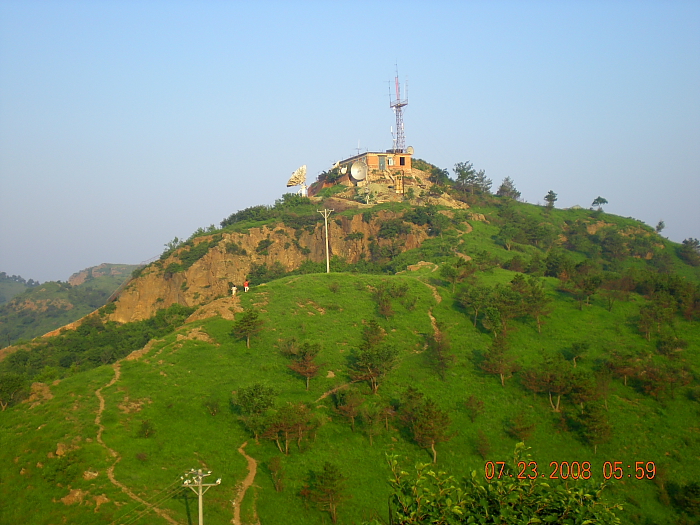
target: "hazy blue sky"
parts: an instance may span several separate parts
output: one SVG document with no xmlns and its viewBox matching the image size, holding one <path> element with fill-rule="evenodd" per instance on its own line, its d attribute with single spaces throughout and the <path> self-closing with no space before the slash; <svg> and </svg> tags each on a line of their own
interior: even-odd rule
<svg viewBox="0 0 700 525">
<path fill-rule="evenodd" d="M 470 160 L 497 183 L 509 175 L 528 202 L 540 202 L 550 189 L 559 194 L 558 206 L 587 205 L 600 194 L 610 202 L 605 210 L 655 225 L 660 218 L 668 225 L 664 233 L 676 241 L 700 235 L 700 2 L 582 1 L 363 2 L 85 1 L 0 1 L 0 270 L 40 280 L 65 279 L 73 272 L 102 262 L 135 263 L 158 255 L 172 237 L 188 237 L 196 228 L 219 222 L 234 211 L 260 203 L 270 204 L 286 191 L 286 179 L 300 164 L 307 164 L 312 178 L 360 146 L 373 150 L 390 148 L 393 114 L 388 105 L 389 83 L 397 62 L 402 80 L 408 77 L 410 102 L 405 115 L 406 138 L 419 157 L 451 170 L 456 162 Z"/>
</svg>

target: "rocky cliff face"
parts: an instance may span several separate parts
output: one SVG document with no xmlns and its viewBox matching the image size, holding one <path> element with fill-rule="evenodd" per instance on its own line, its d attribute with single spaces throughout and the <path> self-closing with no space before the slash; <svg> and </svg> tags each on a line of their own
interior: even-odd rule
<svg viewBox="0 0 700 525">
<path fill-rule="evenodd" d="M 202 257 L 184 271 L 169 274 L 165 270 L 169 265 L 180 261 L 178 256 L 186 248 L 181 248 L 166 259 L 149 265 L 137 279 L 133 280 L 121 294 L 116 302 L 116 309 L 109 317 L 116 322 L 129 322 L 149 318 L 158 310 L 176 303 L 188 306 L 202 305 L 231 294 L 229 281 L 241 287 L 253 264 L 270 266 L 277 261 L 289 272 L 308 260 L 315 262 L 325 261 L 325 247 L 324 226 L 322 221 L 311 231 L 291 228 L 281 223 L 272 227 L 252 228 L 245 233 L 224 233 L 221 240 Z M 411 233 L 392 239 L 378 239 L 377 235 L 383 223 L 398 216 L 392 212 L 383 211 L 375 214 L 369 223 L 364 221 L 361 214 L 350 217 L 331 217 L 328 222 L 330 247 L 330 254 L 345 258 L 350 263 L 356 263 L 363 257 L 370 258 L 370 245 L 373 239 L 382 247 L 397 241 L 403 243 L 402 251 L 418 247 L 427 237 L 427 228 L 411 225 Z M 195 244 L 212 241 L 213 236 L 204 236 L 195 239 Z M 246 251 L 246 255 L 231 253 L 233 244 Z M 269 247 L 259 251 L 261 241 Z"/>
</svg>

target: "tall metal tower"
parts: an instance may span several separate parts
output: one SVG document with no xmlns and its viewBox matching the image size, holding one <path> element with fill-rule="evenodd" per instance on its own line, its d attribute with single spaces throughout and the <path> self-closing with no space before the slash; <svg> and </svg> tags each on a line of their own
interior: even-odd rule
<svg viewBox="0 0 700 525">
<path fill-rule="evenodd" d="M 403 108 L 408 105 L 408 98 L 402 100 L 401 98 L 399 78 L 397 69 L 395 80 L 395 99 L 392 98 L 391 89 L 390 92 L 390 106 L 394 111 L 396 118 L 396 132 L 394 136 L 394 152 L 401 153 L 405 152 L 405 141 L 403 117 Z"/>
</svg>

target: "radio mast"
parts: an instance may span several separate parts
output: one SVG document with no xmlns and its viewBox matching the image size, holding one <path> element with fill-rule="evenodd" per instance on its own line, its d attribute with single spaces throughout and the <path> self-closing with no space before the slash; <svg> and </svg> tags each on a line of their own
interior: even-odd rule
<svg viewBox="0 0 700 525">
<path fill-rule="evenodd" d="M 398 69 L 397 67 L 395 79 L 395 99 L 393 98 L 390 89 L 390 106 L 394 111 L 396 118 L 396 134 L 394 140 L 394 153 L 405 153 L 405 141 L 403 117 L 403 108 L 408 105 L 408 98 L 402 100 L 401 97 L 400 86 L 398 73 Z M 407 96 L 407 86 L 406 88 L 406 98 Z"/>
</svg>

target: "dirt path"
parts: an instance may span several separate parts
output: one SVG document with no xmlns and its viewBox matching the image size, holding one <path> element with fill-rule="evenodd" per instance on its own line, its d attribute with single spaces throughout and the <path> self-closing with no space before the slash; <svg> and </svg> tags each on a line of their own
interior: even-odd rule
<svg viewBox="0 0 700 525">
<path fill-rule="evenodd" d="M 424 281 L 420 279 L 417 279 L 423 284 L 431 289 L 434 297 L 437 303 L 441 303 L 442 299 L 435 286 L 431 285 Z"/>
<path fill-rule="evenodd" d="M 435 336 L 438 336 L 440 333 L 436 320 L 432 313 L 432 309 L 431 309 L 429 310 L 428 311 L 428 315 L 430 319 L 433 330 Z"/>
<path fill-rule="evenodd" d="M 103 440 L 102 435 L 105 427 L 101 424 L 101 419 L 105 406 L 105 400 L 101 393 L 104 388 L 108 388 L 114 385 L 120 379 L 120 363 L 118 362 L 113 365 L 115 373 L 110 382 L 96 390 L 95 394 L 99 401 L 99 408 L 95 420 L 98 430 L 96 439 L 100 445 L 104 447 L 115 460 L 113 464 L 107 469 L 107 474 L 110 482 L 135 501 L 145 506 L 173 525 L 178 525 L 180 524 L 162 510 L 146 502 L 131 491 L 123 484 L 115 479 L 114 474 L 114 468 L 121 459 L 121 456 L 114 450 L 108 447 Z"/>
<path fill-rule="evenodd" d="M 234 509 L 234 516 L 232 522 L 235 525 L 241 525 L 240 510 L 241 504 L 249 487 L 252 485 L 257 471 L 257 464 L 256 460 L 246 454 L 244 449 L 248 443 L 245 441 L 237 451 L 247 460 L 248 466 L 248 474 L 243 481 L 236 497 L 233 503 Z M 256 522 L 258 521 L 256 514 Z"/>
<path fill-rule="evenodd" d="M 351 381 L 353 382 L 343 384 L 330 390 L 323 393 L 315 402 L 316 403 L 341 390 L 347 388 L 353 383 L 356 381 Z"/>
</svg>

